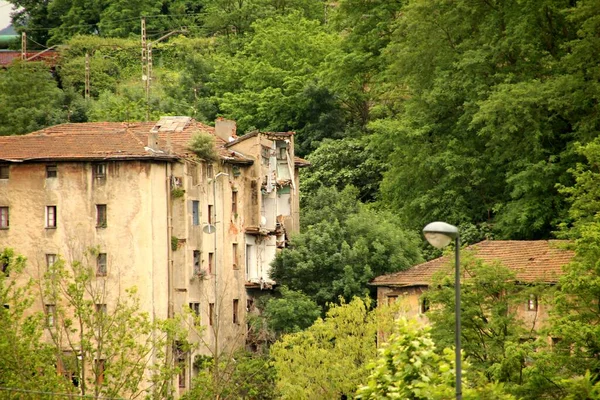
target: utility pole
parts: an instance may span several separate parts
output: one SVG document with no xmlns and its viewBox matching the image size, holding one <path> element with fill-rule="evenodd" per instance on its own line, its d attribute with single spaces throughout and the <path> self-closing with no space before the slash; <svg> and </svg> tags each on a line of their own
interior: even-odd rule
<svg viewBox="0 0 600 400">
<path fill-rule="evenodd" d="M 27 57 L 26 55 L 27 53 L 27 45 L 26 32 L 22 32 L 21 37 L 21 59 L 22 61 L 26 61 Z"/>
<path fill-rule="evenodd" d="M 90 53 L 86 52 L 85 59 L 85 91 L 84 96 L 86 100 L 89 100 L 90 96 L 90 63 L 89 54 Z"/>
<path fill-rule="evenodd" d="M 150 80 L 150 74 L 148 61 L 149 61 L 148 53 L 148 49 L 146 27 L 146 21 L 145 17 L 142 17 L 141 22 L 141 44 L 142 48 L 141 50 L 142 72 L 142 80 L 145 84 L 146 102 L 146 121 L 150 120 L 149 119 L 149 102 Z"/>
<path fill-rule="evenodd" d="M 186 32 L 184 30 L 174 30 L 153 41 L 149 41 L 147 37 L 146 22 L 145 16 L 141 18 L 141 43 L 142 47 L 141 51 L 142 55 L 142 80 L 145 84 L 146 106 L 146 121 L 149 121 L 150 115 L 150 97 L 152 78 L 153 59 L 152 58 L 152 47 L 154 43 L 157 43 L 167 38 L 176 33 Z"/>
</svg>

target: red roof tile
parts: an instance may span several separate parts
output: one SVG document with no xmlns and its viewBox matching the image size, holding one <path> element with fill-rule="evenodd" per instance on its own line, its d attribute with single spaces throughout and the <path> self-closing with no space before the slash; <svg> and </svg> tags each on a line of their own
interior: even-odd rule
<svg viewBox="0 0 600 400">
<path fill-rule="evenodd" d="M 59 160 L 120 159 L 165 159 L 194 157 L 186 147 L 195 132 L 203 132 L 214 136 L 220 158 L 234 162 L 245 162 L 252 163 L 251 159 L 238 152 L 232 152 L 224 147 L 225 141 L 215 136 L 214 128 L 190 119 L 183 126 L 168 132 L 164 129 L 159 129 L 159 148 L 165 150 L 167 146 L 167 139 L 171 142 L 171 152 L 161 151 L 154 151 L 148 148 L 148 134 L 155 126 L 156 122 L 115 122 L 69 123 L 54 126 L 25 135 L 17 136 L 0 136 L 0 160 L 9 161 Z"/>
<path fill-rule="evenodd" d="M 487 240 L 467 247 L 467 251 L 471 249 L 476 257 L 486 262 L 498 262 L 514 271 L 518 282 L 538 282 L 555 283 L 562 274 L 562 267 L 570 262 L 574 255 L 573 251 L 564 248 L 568 241 L 554 240 L 526 241 L 491 241 Z M 449 265 L 453 256 L 445 256 L 414 266 L 407 270 L 377 277 L 370 283 L 375 286 L 426 286 L 430 284 L 434 274 Z"/>
</svg>

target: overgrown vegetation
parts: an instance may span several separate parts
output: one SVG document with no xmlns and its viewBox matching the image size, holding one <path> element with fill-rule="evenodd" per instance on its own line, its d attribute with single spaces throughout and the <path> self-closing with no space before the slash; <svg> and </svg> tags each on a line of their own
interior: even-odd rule
<svg viewBox="0 0 600 400">
<path fill-rule="evenodd" d="M 189 150 L 193 152 L 196 156 L 206 161 L 216 161 L 218 157 L 213 136 L 208 134 L 199 132 L 194 134 L 188 146 Z"/>
</svg>

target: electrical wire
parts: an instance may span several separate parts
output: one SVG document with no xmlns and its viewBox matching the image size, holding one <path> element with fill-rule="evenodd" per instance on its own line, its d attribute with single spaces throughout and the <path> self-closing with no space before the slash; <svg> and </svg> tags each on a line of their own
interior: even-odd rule
<svg viewBox="0 0 600 400">
<path fill-rule="evenodd" d="M 172 17 L 176 17 L 199 16 L 204 14 L 202 13 L 195 13 L 191 14 L 183 14 L 161 15 L 151 15 L 136 17 L 127 18 L 116 20 L 112 20 L 109 22 L 114 23 L 125 22 L 135 20 L 139 20 L 142 18 L 153 18 Z M 25 28 L 23 31 L 25 32 L 40 31 L 49 31 L 53 29 L 70 29 L 84 27 L 97 27 L 99 23 L 92 23 L 90 24 L 83 24 L 67 26 L 60 26 L 49 28 L 40 27 L 34 28 Z"/>
</svg>

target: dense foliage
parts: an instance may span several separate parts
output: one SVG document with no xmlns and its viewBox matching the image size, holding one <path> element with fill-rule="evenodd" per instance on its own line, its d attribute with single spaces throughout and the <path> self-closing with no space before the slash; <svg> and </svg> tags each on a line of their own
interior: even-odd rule
<svg viewBox="0 0 600 400">
<path fill-rule="evenodd" d="M 523 398 L 595 398 L 600 371 L 599 250 L 600 124 L 600 0 L 469 1 L 427 0 L 384 1 L 262 0 L 158 0 L 146 1 L 100 0 L 9 1 L 21 8 L 14 15 L 15 28 L 28 34 L 30 48 L 59 44 L 60 57 L 55 68 L 27 63 L 0 70 L 0 135 L 21 134 L 61 122 L 142 120 L 167 115 L 189 115 L 208 124 L 218 116 L 238 120 L 239 134 L 256 129 L 278 131 L 296 130 L 296 151 L 314 164 L 302 172 L 302 232 L 291 241 L 291 248 L 279 253 L 273 267 L 273 278 L 289 287 L 268 303 L 266 329 L 297 334 L 281 339 L 290 346 L 275 348 L 292 352 L 291 339 L 306 347 L 305 337 L 325 328 L 327 320 L 299 333 L 333 303 L 369 293 L 368 281 L 377 275 L 402 270 L 422 260 L 417 233 L 427 223 L 439 219 L 460 226 L 463 242 L 472 243 L 487 237 L 502 239 L 544 239 L 557 232 L 575 241 L 576 257 L 551 298 L 554 314 L 545 334 L 562 339 L 559 347 L 521 339 L 527 330 L 510 313 L 514 303 L 539 288 L 515 288 L 509 273 L 498 266 L 470 265 L 482 281 L 465 294 L 465 355 L 471 359 L 475 382 L 502 382 L 511 393 Z M 430 296 L 441 312 L 432 314 L 433 336 L 442 348 L 451 345 L 450 314 L 442 311 L 453 307 L 450 287 L 443 285 Z M 153 47 L 154 69 L 148 98 L 140 74 L 140 36 L 142 15 Z M 353 385 L 343 386 L 354 369 L 325 371 L 339 374 L 341 386 L 326 394 L 350 394 Z M 90 98 L 84 100 L 86 53 L 90 61 Z M 438 368 L 443 359 L 429 357 L 431 367 Z M 280 395 L 287 390 L 285 381 L 278 381 Z M 263 362 L 244 359 L 244 367 Z M 229 376 L 243 383 L 234 370 Z M 388 362 L 396 350 L 390 346 Z M 308 360 L 307 374 L 315 366 Z M 384 369 L 376 380 L 390 372 Z"/>
</svg>

